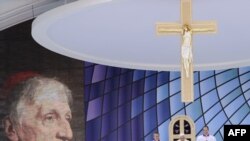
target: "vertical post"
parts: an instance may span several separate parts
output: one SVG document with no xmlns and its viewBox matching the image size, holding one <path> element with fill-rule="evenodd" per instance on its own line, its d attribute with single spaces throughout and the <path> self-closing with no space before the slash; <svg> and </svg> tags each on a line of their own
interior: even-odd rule
<svg viewBox="0 0 250 141">
<path fill-rule="evenodd" d="M 192 7 L 191 0 L 181 0 L 181 23 L 184 25 L 191 25 L 192 23 Z"/>
<path fill-rule="evenodd" d="M 186 71 L 184 67 L 183 59 L 181 59 L 182 63 L 181 61 L 181 94 L 182 102 L 192 102 L 194 99 L 193 81 L 193 62 L 190 63 L 189 70 L 189 77 L 186 77 Z"/>
<path fill-rule="evenodd" d="M 194 94 L 193 89 L 193 61 L 190 62 L 188 69 L 189 69 L 188 72 L 189 73 L 188 76 L 190 77 L 187 77 L 186 72 L 184 65 L 185 61 L 184 63 L 183 58 L 181 58 L 181 92 L 182 102 L 192 102 L 194 98 L 193 97 Z M 181 18 L 183 25 L 188 26 L 192 24 L 192 11 L 191 0 L 181 0 Z M 182 44 L 184 41 L 182 37 L 182 39 Z M 190 47 L 192 52 L 192 45 Z M 192 43 L 192 41 L 190 42 Z"/>
</svg>

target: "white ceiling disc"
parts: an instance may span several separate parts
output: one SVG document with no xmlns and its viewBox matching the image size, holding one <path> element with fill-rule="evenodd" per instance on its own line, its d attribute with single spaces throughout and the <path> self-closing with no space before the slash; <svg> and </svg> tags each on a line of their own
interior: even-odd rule
<svg viewBox="0 0 250 141">
<path fill-rule="evenodd" d="M 181 35 L 175 35 L 158 36 L 156 33 L 156 23 L 161 22 L 176 22 L 180 23 L 180 0 L 116 0 L 112 1 L 102 0 L 84 0 L 65 5 L 47 12 L 35 19 L 32 26 L 32 35 L 37 42 L 46 48 L 55 52 L 77 59 L 106 65 L 126 68 L 165 71 L 174 71 L 180 69 L 180 61 Z M 192 0 L 192 19 L 194 22 L 203 21 L 213 21 L 217 22 L 217 33 L 213 34 L 193 34 L 193 40 L 194 70 L 206 70 L 225 69 L 250 65 L 250 0 L 218 0 Z"/>
</svg>

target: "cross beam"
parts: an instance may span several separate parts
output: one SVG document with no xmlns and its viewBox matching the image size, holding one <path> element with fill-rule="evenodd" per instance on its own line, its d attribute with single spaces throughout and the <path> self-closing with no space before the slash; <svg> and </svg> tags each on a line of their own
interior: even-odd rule
<svg viewBox="0 0 250 141">
<path fill-rule="evenodd" d="M 217 29 L 217 26 L 215 22 L 193 22 L 192 19 L 192 0 L 181 0 L 181 23 L 157 23 L 156 27 L 157 33 L 157 35 L 182 34 L 182 45 L 181 72 L 181 84 L 182 102 L 193 102 L 194 98 L 193 81 L 193 71 L 192 50 L 192 34 L 197 33 L 216 33 Z M 188 54 L 189 56 L 188 61 L 185 60 L 183 53 L 188 48 L 185 48 L 187 43 L 190 43 L 190 46 L 188 46 L 190 51 Z"/>
</svg>

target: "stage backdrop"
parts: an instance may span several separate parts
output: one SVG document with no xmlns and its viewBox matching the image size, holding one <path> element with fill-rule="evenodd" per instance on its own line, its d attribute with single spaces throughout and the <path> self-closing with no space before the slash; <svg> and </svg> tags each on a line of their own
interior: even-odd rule
<svg viewBox="0 0 250 141">
<path fill-rule="evenodd" d="M 181 102 L 180 93 L 180 74 L 177 72 L 160 72 L 117 68 L 89 63 L 85 63 L 56 54 L 47 50 L 35 43 L 30 35 L 31 21 L 29 21 L 0 32 L 0 86 L 2 86 L 7 78 L 11 74 L 28 70 L 39 72 L 47 76 L 56 77 L 66 83 L 73 91 L 74 103 L 73 116 L 72 128 L 74 133 L 74 141 L 105 141 L 152 141 L 152 132 L 159 131 L 162 141 L 168 141 L 168 126 L 172 117 L 176 115 L 188 115 L 195 121 L 196 127 L 196 135 L 200 134 L 204 125 L 208 124 L 210 128 L 210 132 L 215 135 L 218 141 L 223 141 L 223 124 L 250 124 L 250 101 L 250 67 L 239 68 L 226 70 L 214 71 L 195 72 L 195 102 L 185 104 Z M 5 102 L 5 98 L 0 96 L 0 118 L 2 119 L 5 115 L 5 110 L 3 106 Z M 3 126 L 0 126 L 0 139 L 4 141 Z M 84 109 L 83 98 L 86 106 Z M 83 116 L 85 110 L 86 116 Z M 86 127 L 83 126 L 86 122 Z M 83 134 L 86 133 L 86 138 Z"/>
<path fill-rule="evenodd" d="M 55 77 L 66 84 L 72 91 L 73 99 L 73 109 L 71 109 L 73 116 L 71 124 L 71 127 L 73 131 L 73 141 L 83 141 L 85 137 L 84 135 L 85 131 L 84 121 L 85 121 L 84 111 L 83 94 L 84 93 L 83 86 L 83 69 L 84 65 L 82 61 L 75 60 L 52 52 L 42 47 L 35 42 L 31 36 L 31 25 L 32 21 L 28 21 L 0 32 L 0 88 L 5 84 L 6 79 L 13 74 L 20 72 L 27 71 L 32 71 L 37 72 L 48 77 Z M 6 101 L 5 97 L 3 96 L 2 89 L 0 89 L 0 118 L 2 122 L 2 120 L 5 116 L 5 110 L 4 105 Z M 5 137 L 3 129 L 3 125 L 1 123 L 0 130 L 0 140 L 5 141 Z"/>
<path fill-rule="evenodd" d="M 210 127 L 210 133 L 216 136 L 217 141 L 223 141 L 223 124 L 250 124 L 250 67 L 237 68 L 233 69 L 214 71 L 209 71 L 195 72 L 194 75 L 195 82 L 194 86 L 195 94 L 195 98 L 194 102 L 185 104 L 181 102 L 180 87 L 180 72 L 163 72 L 136 70 L 117 68 L 94 64 L 85 62 L 85 102 L 86 106 L 85 110 L 86 116 L 86 141 L 152 141 L 153 133 L 157 130 L 160 134 L 161 141 L 168 141 L 168 127 L 172 117 L 178 115 L 188 115 L 194 120 L 196 127 L 196 135 L 201 134 L 203 126 L 206 124 Z"/>
</svg>

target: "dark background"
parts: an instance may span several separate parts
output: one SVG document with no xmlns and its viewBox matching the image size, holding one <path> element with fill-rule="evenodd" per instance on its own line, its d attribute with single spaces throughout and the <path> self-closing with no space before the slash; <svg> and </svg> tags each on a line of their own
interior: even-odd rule
<svg viewBox="0 0 250 141">
<path fill-rule="evenodd" d="M 72 112 L 73 116 L 73 121 L 71 126 L 74 133 L 74 137 L 73 141 L 81 141 L 85 140 L 85 128 L 84 103 L 83 105 L 84 97 L 83 83 L 84 77 L 83 69 L 84 63 L 81 61 L 77 60 L 54 53 L 42 47 L 34 41 L 31 35 L 31 28 L 32 20 L 28 21 L 12 27 L 0 32 L 0 88 L 2 87 L 6 79 L 12 74 L 17 72 L 30 70 L 38 72 L 48 77 L 55 77 L 67 85 L 71 89 L 73 93 L 74 103 Z M 5 116 L 4 102 L 5 104 L 5 97 L 1 94 L 3 89 L 0 89 L 0 120 Z M 5 140 L 4 137 L 3 127 L 1 123 L 0 130 L 0 139 L 1 141 Z"/>
<path fill-rule="evenodd" d="M 250 125 L 224 125 L 224 141 L 232 141 L 230 140 L 237 141 L 235 140 L 241 141 L 250 140 Z M 245 129 L 246 131 L 246 133 L 241 136 L 241 133 L 236 133 L 235 129 Z M 228 136 L 230 130 L 233 131 L 235 136 L 232 136 L 230 133 L 230 136 Z"/>
</svg>

